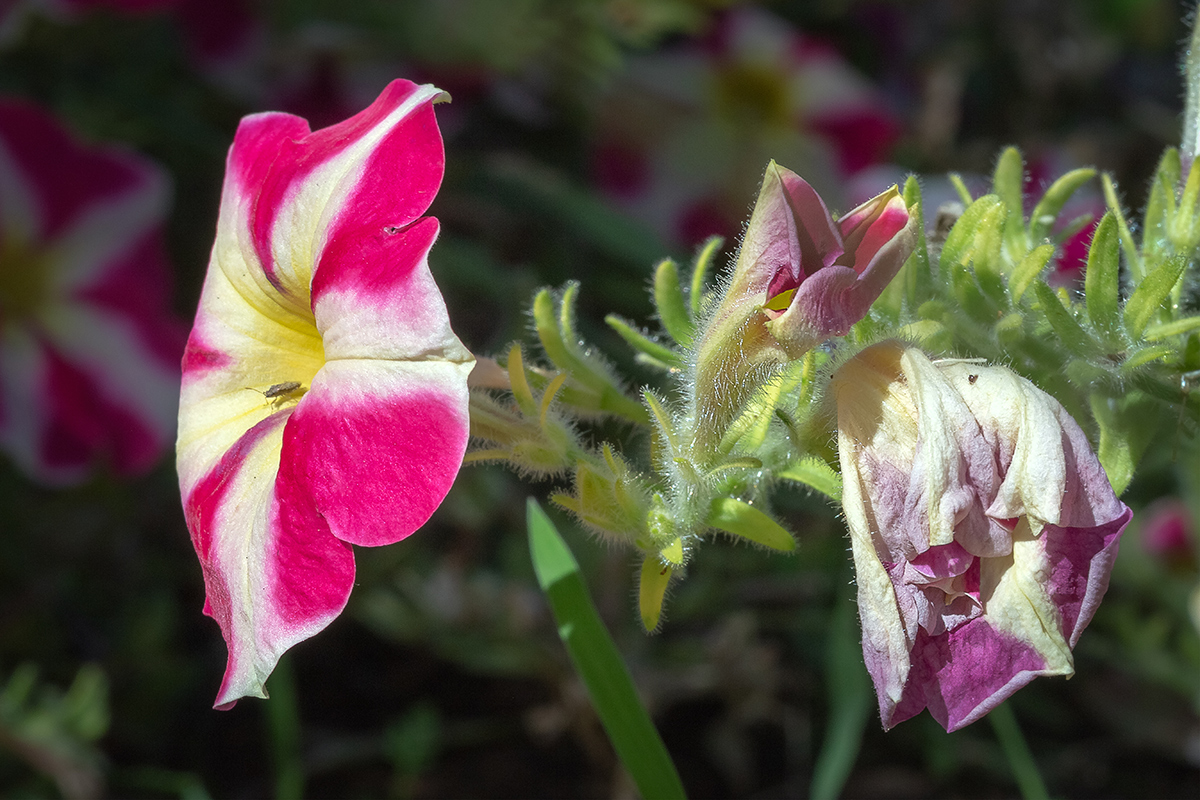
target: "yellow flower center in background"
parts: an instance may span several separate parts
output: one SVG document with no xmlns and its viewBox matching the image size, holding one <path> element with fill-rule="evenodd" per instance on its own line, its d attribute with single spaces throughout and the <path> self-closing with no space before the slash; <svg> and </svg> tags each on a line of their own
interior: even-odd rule
<svg viewBox="0 0 1200 800">
<path fill-rule="evenodd" d="M 737 123 L 758 126 L 785 127 L 790 126 L 792 122 L 789 110 L 788 87 L 784 75 L 778 70 L 765 65 L 749 64 L 735 64 L 723 67 L 716 72 L 714 89 L 716 106 L 719 114 Z"/>
<path fill-rule="evenodd" d="M 19 237 L 7 236 L 0 243 L 0 325 L 24 321 L 36 315 L 46 302 L 48 294 L 50 273 L 48 260 L 44 254 Z"/>
</svg>

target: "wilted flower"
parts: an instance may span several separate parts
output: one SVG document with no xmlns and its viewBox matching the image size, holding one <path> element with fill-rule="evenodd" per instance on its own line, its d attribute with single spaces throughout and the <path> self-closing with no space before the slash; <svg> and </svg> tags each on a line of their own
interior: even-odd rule
<svg viewBox="0 0 1200 800">
<path fill-rule="evenodd" d="M 1 100 L 0 117 L 0 444 L 26 472 L 44 482 L 61 484 L 82 480 L 98 458 L 120 473 L 136 473 L 152 466 L 168 443 L 173 429 L 184 328 L 169 312 L 170 275 L 161 242 L 161 228 L 168 204 L 168 184 L 161 170 L 146 160 L 126 151 L 82 145 L 42 110 L 21 101 Z"/>
<path fill-rule="evenodd" d="M 468 437 L 466 378 L 473 360 L 452 332 L 442 299 L 428 269 L 427 254 L 439 231 L 436 219 L 423 216 L 440 184 L 445 160 L 433 110 L 440 90 L 395 80 L 368 109 L 341 123 L 312 133 L 303 118 L 277 112 L 244 118 L 231 148 L 212 258 L 186 353 L 179 423 L 178 466 L 187 522 L 204 571 L 207 594 L 205 611 L 218 621 L 229 647 L 229 663 L 216 703 L 224 708 L 243 696 L 265 696 L 262 685 L 285 649 L 321 630 L 342 611 L 355 578 L 351 544 L 380 545 L 403 539 L 423 524 L 445 496 L 459 468 Z"/>
<path fill-rule="evenodd" d="M 844 484 L 843 502 L 855 559 L 865 662 L 875 684 L 885 729 L 926 709 L 949 731 L 974 722 L 1036 676 L 1073 674 L 1072 650 L 1105 592 L 1120 536 L 1132 514 L 1113 492 L 1081 429 L 1057 401 L 1005 368 L 958 360 L 932 362 L 921 352 L 890 340 L 867 349 L 838 369 L 831 384 L 838 408 L 838 441 Z"/>
</svg>

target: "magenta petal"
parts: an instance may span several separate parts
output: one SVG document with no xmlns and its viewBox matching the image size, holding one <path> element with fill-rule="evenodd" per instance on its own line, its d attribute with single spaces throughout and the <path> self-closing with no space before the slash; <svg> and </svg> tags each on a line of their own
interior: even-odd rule
<svg viewBox="0 0 1200 800">
<path fill-rule="evenodd" d="M 441 502 L 457 474 L 468 437 L 468 425 L 464 415 L 465 391 L 438 377 L 410 376 L 402 366 L 392 375 L 382 368 L 368 379 L 361 375 L 356 382 L 345 381 L 329 390 L 318 384 L 295 412 L 285 432 L 279 481 L 281 502 L 312 506 L 340 540 L 371 546 L 394 543 L 408 536 L 423 524 Z M 394 396 L 373 392 L 372 387 L 390 388 L 411 385 L 412 390 Z"/>
<path fill-rule="evenodd" d="M 1046 555 L 1050 570 L 1047 590 L 1060 615 L 1063 635 L 1072 648 L 1076 645 L 1083 630 L 1090 622 L 1107 589 L 1112 568 L 1116 558 L 1120 536 L 1132 517 L 1132 511 L 1126 507 L 1121 516 L 1105 524 L 1089 528 L 1062 528 L 1048 524 L 1041 533 L 1045 540 Z"/>
<path fill-rule="evenodd" d="M 880 697 L 884 728 L 890 728 L 928 708 L 932 716 L 948 731 L 954 731 L 980 718 L 1043 672 L 1045 663 L 1041 656 L 1024 642 L 995 631 L 984 618 L 970 621 L 947 633 L 932 637 L 920 629 L 911 649 L 911 667 L 903 696 L 894 709 L 888 709 L 885 697 Z"/>
</svg>

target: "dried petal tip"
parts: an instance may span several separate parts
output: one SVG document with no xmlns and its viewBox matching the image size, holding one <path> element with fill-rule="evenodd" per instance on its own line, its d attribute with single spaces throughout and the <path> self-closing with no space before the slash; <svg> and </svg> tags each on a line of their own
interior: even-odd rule
<svg viewBox="0 0 1200 800">
<path fill-rule="evenodd" d="M 923 352 L 892 341 L 870 347 L 838 369 L 831 384 L 838 408 L 838 440 L 844 483 L 843 501 L 856 568 L 865 661 L 874 681 L 885 729 L 927 709 L 949 731 L 977 720 L 1036 676 L 1073 674 L 1072 650 L 1106 590 L 1119 539 L 1132 514 L 1117 498 L 1082 431 L 1057 401 L 1008 369 L 955 360 L 931 361 Z"/>
</svg>

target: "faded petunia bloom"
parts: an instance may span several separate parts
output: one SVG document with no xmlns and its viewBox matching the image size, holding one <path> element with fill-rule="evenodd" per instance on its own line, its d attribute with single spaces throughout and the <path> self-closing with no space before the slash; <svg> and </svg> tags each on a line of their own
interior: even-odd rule
<svg viewBox="0 0 1200 800">
<path fill-rule="evenodd" d="M 831 384 L 838 412 L 838 443 L 844 483 L 843 503 L 855 560 L 865 662 L 874 681 L 885 729 L 926 709 L 950 731 L 976 721 L 1036 676 L 1073 674 L 1072 650 L 1106 590 L 1119 539 L 1132 514 L 1116 497 L 1082 430 L 1057 401 L 1008 369 L 962 360 L 930 361 L 921 351 L 890 340 L 868 348 L 839 368 Z"/>
<path fill-rule="evenodd" d="M 395 80 L 369 108 L 342 123 L 313 132 L 300 117 L 279 113 L 256 114 L 242 120 L 230 152 L 212 258 L 186 352 L 179 420 L 178 467 L 187 523 L 203 569 L 207 592 L 205 611 L 219 622 L 229 648 L 229 662 L 215 705 L 226 708 L 242 696 L 265 696 L 264 683 L 283 651 L 329 625 L 346 604 L 355 577 L 351 545 L 383 545 L 405 538 L 423 524 L 443 499 L 460 467 L 468 436 L 467 375 L 474 360 L 451 330 L 445 305 L 428 269 L 427 256 L 439 230 L 436 218 L 423 217 L 441 182 L 445 159 L 432 105 L 444 95 L 434 87 Z"/>
<path fill-rule="evenodd" d="M 161 457 L 173 432 L 184 327 L 170 312 L 170 274 L 162 244 L 162 224 L 168 208 L 169 185 L 161 169 L 131 152 L 82 144 L 42 110 L 21 100 L 0 100 L 0 445 L 26 473 L 45 483 L 61 485 L 83 480 L 98 460 L 122 475 L 146 471 Z"/>
</svg>

